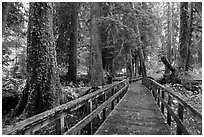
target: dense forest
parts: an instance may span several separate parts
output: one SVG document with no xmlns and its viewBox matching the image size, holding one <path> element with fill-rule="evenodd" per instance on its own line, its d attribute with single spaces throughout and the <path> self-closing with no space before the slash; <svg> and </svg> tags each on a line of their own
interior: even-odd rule
<svg viewBox="0 0 204 137">
<path fill-rule="evenodd" d="M 149 77 L 157 81 L 168 88 L 177 88 L 182 95 L 189 98 L 189 102 L 198 109 L 202 109 L 201 91 L 202 79 L 202 2 L 96 2 L 92 3 L 88 2 L 33 2 L 29 3 L 15 2 L 3 2 L 2 5 L 2 120 L 3 118 L 2 126 L 6 126 L 43 112 L 92 92 L 116 81 L 124 78 Z"/>
</svg>

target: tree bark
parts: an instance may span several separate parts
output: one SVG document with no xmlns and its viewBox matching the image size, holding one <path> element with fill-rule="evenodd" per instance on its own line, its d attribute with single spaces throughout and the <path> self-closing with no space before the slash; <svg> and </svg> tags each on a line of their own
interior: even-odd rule
<svg viewBox="0 0 204 137">
<path fill-rule="evenodd" d="M 137 40 L 138 38 L 138 45 L 139 43 L 138 48 L 138 55 L 140 63 L 140 71 L 142 76 L 145 77 L 147 76 L 146 73 L 145 61 L 143 51 L 142 49 L 143 45 L 142 40 L 141 42 L 140 31 L 138 25 L 139 24 L 137 24 L 134 29 L 136 34 L 138 35 Z"/>
<path fill-rule="evenodd" d="M 185 69 L 186 64 L 186 60 L 188 56 L 188 42 L 187 38 L 188 34 L 188 17 L 187 19 L 188 11 L 188 2 L 181 2 L 180 5 L 180 39 L 179 37 L 180 44 L 179 53 L 180 51 L 179 65 L 179 69 L 184 71 Z"/>
<path fill-rule="evenodd" d="M 172 12 L 171 3 L 169 2 L 167 3 L 168 7 L 168 11 L 167 16 L 168 20 L 167 18 L 168 24 L 168 37 L 166 47 L 167 54 L 167 58 L 170 63 L 172 62 L 171 57 L 172 57 L 171 53 L 172 41 Z M 165 66 L 165 74 L 169 74 L 170 73 L 170 69 L 169 71 L 168 67 Z"/>
<path fill-rule="evenodd" d="M 69 54 L 69 64 L 67 77 L 68 83 L 70 82 L 74 82 L 72 83 L 77 84 L 77 45 L 78 35 L 77 31 L 78 21 L 78 4 L 79 3 L 75 2 L 71 4 L 72 9 L 71 18 L 71 32 L 70 37 Z"/>
<path fill-rule="evenodd" d="M 177 48 L 175 43 L 174 34 L 175 29 L 176 30 L 173 25 L 173 18 L 175 18 L 175 15 L 173 13 L 173 8 L 175 4 L 176 3 L 172 3 L 172 5 L 171 9 L 172 7 L 171 12 L 172 16 L 170 17 L 172 17 L 171 22 L 171 26 L 172 24 L 171 29 L 172 27 L 171 32 L 171 42 L 173 49 L 173 59 L 172 61 L 175 65 L 177 61 L 177 56 L 178 52 L 177 54 Z"/>
<path fill-rule="evenodd" d="M 103 79 L 103 74 L 102 61 L 102 57 L 101 42 L 100 33 L 99 31 L 97 18 L 101 17 L 100 16 L 100 7 L 98 2 L 93 2 L 95 3 L 91 3 L 91 49 L 90 53 L 91 57 L 90 66 L 90 82 L 91 86 L 97 86 L 102 85 Z"/>
<path fill-rule="evenodd" d="M 189 64 L 191 56 L 191 51 L 190 53 L 191 49 L 190 51 L 191 47 L 191 45 L 192 31 L 193 30 L 192 27 L 193 17 L 192 4 L 190 1 L 188 7 L 189 7 L 188 10 L 189 14 L 188 25 L 188 30 L 187 41 L 188 39 L 187 43 L 188 41 L 187 46 L 187 52 L 188 50 L 187 54 L 188 53 L 185 63 L 185 71 L 188 71 L 189 67 Z"/>
<path fill-rule="evenodd" d="M 28 76 L 27 83 L 26 87 L 27 89 L 23 95 L 24 99 L 24 103 L 20 102 L 18 106 L 22 110 L 25 117 L 30 117 L 37 114 L 57 106 L 60 104 L 59 98 L 61 90 L 60 89 L 59 76 L 57 68 L 56 59 L 56 53 L 55 49 L 53 32 L 52 28 L 53 24 L 53 10 L 52 3 L 36 2 L 34 3 L 30 3 L 30 9 L 29 24 L 28 35 L 27 58 L 27 66 Z M 25 109 L 22 108 L 25 106 Z"/>
<path fill-rule="evenodd" d="M 58 17 L 57 21 L 58 31 L 58 38 L 56 42 L 57 61 L 57 62 L 60 67 L 68 68 L 69 60 L 69 55 L 70 35 L 71 30 L 70 21 L 71 20 L 70 16 L 70 12 L 71 8 L 70 7 L 70 3 L 62 2 L 60 2 L 57 11 L 58 9 Z M 61 75 L 62 76 L 66 79 L 66 74 Z"/>
</svg>

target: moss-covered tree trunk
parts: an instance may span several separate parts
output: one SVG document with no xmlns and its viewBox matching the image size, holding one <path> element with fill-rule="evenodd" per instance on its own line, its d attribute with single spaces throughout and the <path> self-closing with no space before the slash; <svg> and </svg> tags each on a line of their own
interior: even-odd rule
<svg viewBox="0 0 204 137">
<path fill-rule="evenodd" d="M 19 114 L 23 111 L 24 117 L 29 117 L 50 109 L 59 105 L 59 98 L 61 90 L 60 91 L 59 79 L 56 61 L 56 54 L 54 41 L 53 30 L 52 28 L 53 24 L 53 10 L 52 3 L 36 2 L 34 3 L 30 3 L 29 27 L 28 32 L 27 58 L 27 69 L 28 73 L 27 84 L 22 98 L 16 110 L 20 109 L 22 111 L 17 113 Z"/>
<path fill-rule="evenodd" d="M 70 29 L 71 31 L 70 24 L 70 3 L 60 2 L 58 6 L 58 17 L 57 21 L 58 31 L 58 38 L 56 42 L 57 61 L 57 62 L 59 66 L 61 66 L 66 67 L 68 63 L 69 55 L 69 45 Z"/>
<path fill-rule="evenodd" d="M 78 3 L 76 2 L 72 3 L 71 4 L 71 9 L 72 7 L 71 12 L 72 10 L 71 15 L 71 30 L 70 37 L 69 54 L 69 65 L 68 69 L 67 78 L 68 82 L 72 82 L 71 81 L 76 84 L 77 82 L 77 45 L 78 35 L 77 31 L 78 21 Z"/>
<path fill-rule="evenodd" d="M 179 62 L 178 66 L 179 64 L 179 69 L 184 71 L 186 66 L 186 60 L 188 56 L 188 39 L 187 41 L 188 33 L 188 2 L 181 2 L 180 5 L 180 39 L 179 37 L 180 45 L 179 49 L 180 55 Z"/>
<path fill-rule="evenodd" d="M 103 75 L 102 60 L 102 56 L 101 41 L 99 29 L 98 24 L 97 18 L 101 17 L 100 16 L 100 7 L 98 2 L 93 2 L 95 3 L 91 3 L 91 37 L 91 49 L 90 54 L 91 56 L 89 73 L 90 75 L 90 82 L 91 86 L 97 86 L 102 85 L 103 79 Z"/>
</svg>

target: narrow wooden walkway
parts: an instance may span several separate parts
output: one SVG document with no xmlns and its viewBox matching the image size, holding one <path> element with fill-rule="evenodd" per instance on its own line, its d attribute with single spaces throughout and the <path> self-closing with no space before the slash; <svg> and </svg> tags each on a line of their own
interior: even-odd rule
<svg viewBox="0 0 204 137">
<path fill-rule="evenodd" d="M 164 118 L 158 108 L 151 94 L 146 87 L 141 84 L 137 82 L 138 83 L 134 83 L 130 84 L 129 88 L 126 95 L 125 95 L 109 116 L 96 132 L 95 134 L 98 135 L 163 135 L 161 134 L 166 135 L 170 134 L 170 132 L 168 126 L 165 122 Z"/>
</svg>

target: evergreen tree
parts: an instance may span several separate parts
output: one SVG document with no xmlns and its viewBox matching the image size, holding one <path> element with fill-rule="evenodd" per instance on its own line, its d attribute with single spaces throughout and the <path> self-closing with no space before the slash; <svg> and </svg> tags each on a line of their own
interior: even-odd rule
<svg viewBox="0 0 204 137">
<path fill-rule="evenodd" d="M 102 59 L 101 41 L 100 34 L 100 32 L 98 26 L 98 22 L 97 20 L 100 16 L 100 4 L 97 2 L 93 2 L 95 3 L 91 3 L 91 29 L 90 27 L 91 35 L 91 49 L 90 54 L 91 56 L 89 73 L 90 75 L 90 82 L 91 86 L 97 86 L 102 85 L 103 80 L 103 76 Z"/>
<path fill-rule="evenodd" d="M 33 116 L 46 110 L 50 109 L 59 105 L 59 101 L 60 89 L 58 73 L 56 61 L 56 54 L 54 40 L 52 27 L 53 25 L 53 10 L 52 3 L 38 2 L 30 3 L 30 13 L 29 20 L 28 35 L 27 58 L 27 66 L 28 76 L 27 83 L 26 87 L 23 92 L 23 95 L 17 107 L 15 115 L 21 114 L 25 110 L 23 114 L 27 117 Z"/>
<path fill-rule="evenodd" d="M 180 70 L 185 70 L 187 55 L 188 57 L 188 42 L 187 38 L 188 34 L 188 2 L 181 2 L 180 5 L 180 39 L 179 37 L 180 45 L 179 50 L 180 56 L 179 61 L 180 59 L 179 63 L 179 66 Z"/>
</svg>

